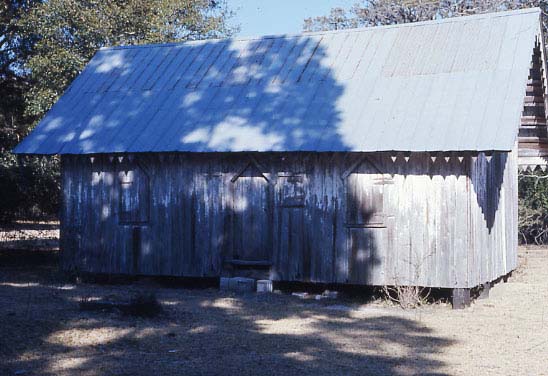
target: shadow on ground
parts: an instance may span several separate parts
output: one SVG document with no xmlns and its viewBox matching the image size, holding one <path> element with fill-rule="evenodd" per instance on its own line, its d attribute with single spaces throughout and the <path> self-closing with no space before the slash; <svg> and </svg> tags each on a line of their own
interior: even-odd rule
<svg viewBox="0 0 548 376">
<path fill-rule="evenodd" d="M 440 369 L 445 365 L 434 359 L 435 353 L 452 344 L 451 340 L 437 336 L 429 328 L 414 320 L 389 315 L 379 310 L 378 314 L 359 316 L 355 312 L 330 310 L 316 303 L 307 303 L 286 295 L 231 295 L 212 289 L 195 290 L 162 287 L 154 284 L 135 283 L 128 285 L 67 284 L 57 274 L 54 262 L 40 266 L 0 266 L 0 374 L 51 375 L 75 374 L 90 375 L 209 374 L 376 374 L 380 375 L 441 374 Z M 115 312 L 80 312 L 77 305 L 82 298 L 96 298 L 124 299 L 137 291 L 154 291 L 164 306 L 166 312 L 156 319 L 143 319 L 124 316 Z"/>
</svg>

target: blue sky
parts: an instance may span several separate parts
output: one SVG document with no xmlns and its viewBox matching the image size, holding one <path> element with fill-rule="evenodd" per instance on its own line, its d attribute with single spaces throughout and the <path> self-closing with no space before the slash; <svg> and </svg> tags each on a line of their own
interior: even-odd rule
<svg viewBox="0 0 548 376">
<path fill-rule="evenodd" d="M 276 34 L 292 34 L 301 32 L 304 19 L 311 16 L 327 15 L 332 7 L 341 7 L 348 8 L 358 1 L 356 0 L 227 0 L 229 7 L 234 10 L 235 16 L 231 23 L 240 24 L 241 30 L 236 36 L 243 37 Z"/>
</svg>

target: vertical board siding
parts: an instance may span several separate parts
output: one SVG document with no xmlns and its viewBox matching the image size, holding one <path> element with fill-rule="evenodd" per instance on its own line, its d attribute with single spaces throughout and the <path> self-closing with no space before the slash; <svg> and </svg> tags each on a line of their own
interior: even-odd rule
<svg viewBox="0 0 548 376">
<path fill-rule="evenodd" d="M 488 163 L 484 156 L 463 158 L 431 158 L 427 153 L 412 153 L 410 158 L 393 158 L 387 153 L 223 153 L 208 154 L 179 153 L 175 154 L 136 154 L 132 160 L 96 156 L 93 163 L 86 156 L 62 156 L 63 190 L 62 228 L 63 268 L 88 272 L 103 273 L 212 277 L 239 272 L 234 266 L 249 262 L 263 263 L 273 280 L 377 285 L 390 284 L 408 284 L 447 288 L 470 287 L 505 274 L 516 267 L 517 179 L 515 153 L 498 153 Z M 121 193 L 125 177 L 146 176 L 132 189 Z M 124 207 L 122 200 L 129 200 L 134 215 L 120 212 Z"/>
<path fill-rule="evenodd" d="M 517 267 L 517 249 L 518 241 L 517 234 L 518 186 L 517 147 L 510 153 L 496 153 L 488 158 L 482 153 L 472 162 L 470 185 L 471 234 L 472 238 L 469 247 L 469 263 L 468 267 L 469 285 L 473 286 L 490 281 L 507 274 Z"/>
<path fill-rule="evenodd" d="M 233 225 L 232 230 L 233 238 L 233 242 L 232 246 L 234 259 L 239 259 L 251 261 L 267 260 L 270 259 L 272 246 L 271 231 L 265 231 L 265 229 L 272 229 L 271 187 L 269 181 L 258 169 L 255 165 L 251 164 L 244 171 L 233 178 L 229 189 L 232 197 L 232 215 Z"/>
</svg>

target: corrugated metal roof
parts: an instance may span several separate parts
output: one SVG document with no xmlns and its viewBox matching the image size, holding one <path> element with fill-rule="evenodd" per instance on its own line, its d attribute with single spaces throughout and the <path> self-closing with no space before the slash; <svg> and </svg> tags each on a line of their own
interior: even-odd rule
<svg viewBox="0 0 548 376">
<path fill-rule="evenodd" d="M 202 41 L 173 44 L 107 48 L 99 50 L 84 70 L 31 134 L 15 149 L 15 153 L 58 154 L 182 151 L 204 152 L 215 151 L 452 151 L 511 150 L 516 139 L 534 43 L 540 35 L 540 10 L 530 9 L 419 23 L 288 36 Z"/>
</svg>

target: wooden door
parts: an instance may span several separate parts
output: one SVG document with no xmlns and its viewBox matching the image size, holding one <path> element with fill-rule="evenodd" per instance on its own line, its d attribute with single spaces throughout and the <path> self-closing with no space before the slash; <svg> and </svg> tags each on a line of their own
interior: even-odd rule
<svg viewBox="0 0 548 376">
<path fill-rule="evenodd" d="M 278 259 L 276 265 L 279 278 L 287 281 L 298 280 L 310 280 L 310 251 L 306 243 L 306 236 L 305 215 L 304 211 L 306 198 L 305 179 L 303 174 L 280 173 L 278 178 L 277 185 L 279 193 L 278 203 L 279 225 L 278 233 L 279 238 L 277 254 Z"/>
<path fill-rule="evenodd" d="M 267 179 L 254 164 L 251 164 L 232 181 L 232 201 L 232 239 L 233 259 L 245 261 L 265 261 L 266 264 L 271 261 L 272 238 L 272 215 L 270 195 L 270 185 Z"/>
<path fill-rule="evenodd" d="M 120 225 L 124 226 L 126 235 L 130 242 L 125 255 L 120 255 L 119 265 L 121 271 L 136 274 L 150 273 L 154 271 L 146 268 L 155 263 L 150 259 L 152 255 L 143 253 L 143 228 L 148 225 L 150 207 L 150 186 L 149 179 L 145 171 L 136 164 L 125 164 L 119 166 L 118 177 L 118 181 L 119 185 L 118 190 L 118 220 Z"/>
<path fill-rule="evenodd" d="M 348 282 L 358 284 L 376 284 L 382 280 L 382 256 L 386 250 L 386 229 L 384 207 L 384 177 L 375 167 L 366 160 L 358 166 L 346 177 L 345 185 L 346 189 L 346 215 L 345 222 L 347 230 L 348 270 Z"/>
</svg>

